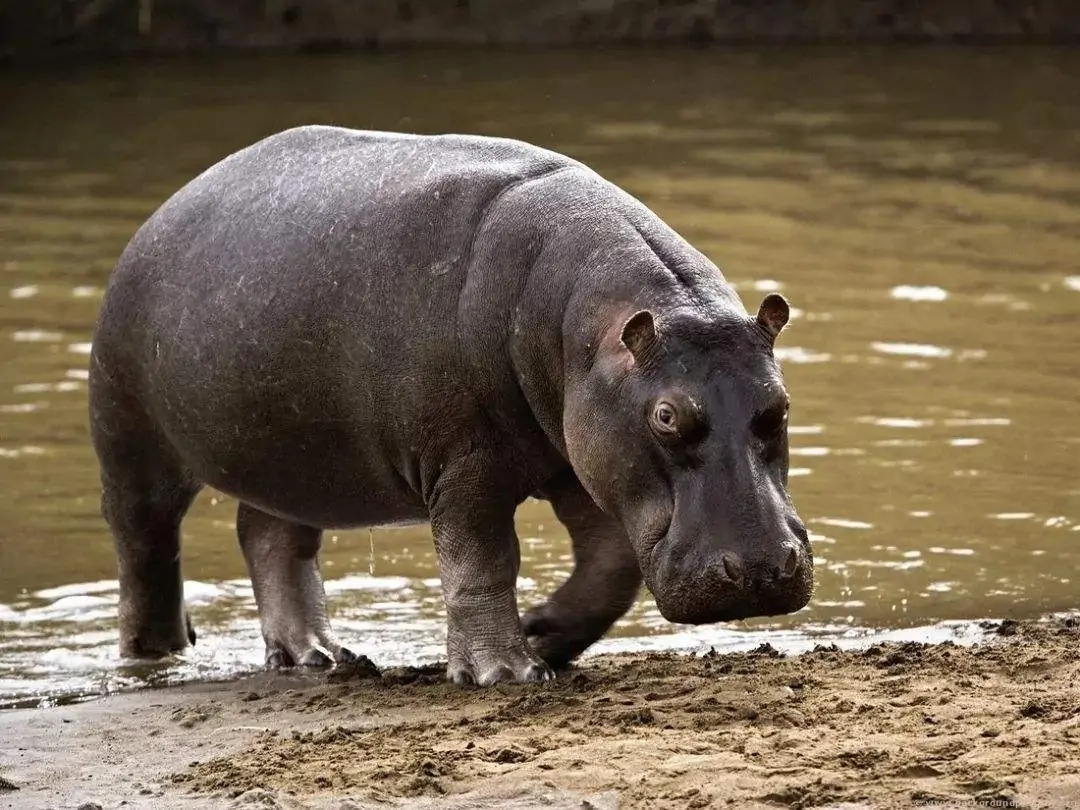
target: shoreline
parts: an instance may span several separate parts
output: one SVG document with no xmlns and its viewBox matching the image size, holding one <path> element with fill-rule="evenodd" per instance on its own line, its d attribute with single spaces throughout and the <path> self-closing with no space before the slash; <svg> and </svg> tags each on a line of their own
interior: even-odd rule
<svg viewBox="0 0 1080 810">
<path fill-rule="evenodd" d="M 347 669 L 320 675 L 265 673 L 230 681 L 126 692 L 62 707 L 0 711 L 0 739 L 14 743 L 0 747 L 0 775 L 19 789 L 0 789 L 0 808 L 79 807 L 222 807 L 340 808 L 385 807 L 712 807 L 910 807 L 919 802 L 945 806 L 1059 807 L 1080 804 L 1080 617 L 996 623 L 977 644 L 888 642 L 849 652 L 830 645 L 788 657 L 766 645 L 748 653 L 624 653 L 591 657 L 550 685 L 463 689 L 443 683 L 440 666 L 387 670 L 380 679 Z"/>
<path fill-rule="evenodd" d="M 699 635 L 698 628 L 673 632 L 623 636 L 609 635 L 588 649 L 579 661 L 582 666 L 593 657 L 625 654 L 670 653 L 693 655 L 712 649 L 721 654 L 745 652 L 767 643 L 786 655 L 797 655 L 821 645 L 835 645 L 844 650 L 860 650 L 877 643 L 913 641 L 930 644 L 948 641 L 961 645 L 977 644 L 1001 619 L 996 616 L 982 619 L 954 619 L 893 627 L 855 625 L 841 629 L 812 624 L 791 628 L 744 628 L 720 638 Z M 49 686 L 21 691 L 4 691 L 0 681 L 0 712 L 18 709 L 52 708 L 147 689 L 160 689 L 200 683 L 225 683 L 259 674 L 263 672 L 261 638 L 253 648 L 250 663 L 208 670 L 208 661 L 199 657 L 207 648 L 200 646 L 190 647 L 181 655 L 158 662 L 128 661 L 103 662 L 101 671 L 84 674 L 82 686 Z M 375 663 L 382 668 L 438 663 L 440 655 L 403 655 L 398 651 L 387 660 L 380 654 Z M 120 671 L 125 671 L 126 679 L 115 678 Z M 1072 614 L 1046 614 L 1064 617 Z"/>
</svg>

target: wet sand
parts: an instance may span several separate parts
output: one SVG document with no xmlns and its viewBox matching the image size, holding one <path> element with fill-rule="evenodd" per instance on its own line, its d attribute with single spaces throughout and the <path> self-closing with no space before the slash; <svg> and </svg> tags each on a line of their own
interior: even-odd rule
<svg viewBox="0 0 1080 810">
<path fill-rule="evenodd" d="M 360 808 L 367 807 L 529 808 L 894 807 L 931 806 L 1080 807 L 1080 617 L 995 625 L 979 646 L 883 644 L 852 653 L 826 647 L 788 658 L 767 647 L 738 655 L 631 654 L 591 658 L 550 685 L 467 690 L 444 684 L 439 668 L 386 671 L 380 679 L 361 669 L 316 676 L 269 674 L 228 682 L 135 692 L 57 708 L 0 712 L 0 807 L 192 807 Z"/>
</svg>

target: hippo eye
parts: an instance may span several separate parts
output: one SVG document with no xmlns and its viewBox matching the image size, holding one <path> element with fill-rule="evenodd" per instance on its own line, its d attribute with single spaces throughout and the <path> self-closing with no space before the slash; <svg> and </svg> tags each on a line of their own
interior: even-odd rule
<svg viewBox="0 0 1080 810">
<path fill-rule="evenodd" d="M 676 410 L 672 404 L 666 401 L 660 401 L 654 409 L 653 418 L 656 426 L 659 431 L 666 434 L 678 434 L 678 422 Z"/>
<path fill-rule="evenodd" d="M 775 438 L 786 427 L 789 405 L 787 401 L 769 408 L 755 416 L 752 425 L 753 433 L 762 440 L 769 440 Z"/>
</svg>

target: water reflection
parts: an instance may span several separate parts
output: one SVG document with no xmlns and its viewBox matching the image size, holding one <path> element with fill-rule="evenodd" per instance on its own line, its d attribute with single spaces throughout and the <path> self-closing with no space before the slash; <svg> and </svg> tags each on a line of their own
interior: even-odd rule
<svg viewBox="0 0 1080 810">
<path fill-rule="evenodd" d="M 108 272 L 132 232 L 167 195 L 211 162 L 269 132 L 308 121 L 416 131 L 480 131 L 532 140 L 579 157 L 641 197 L 720 265 L 751 309 L 769 291 L 781 290 L 797 306 L 777 349 L 793 399 L 791 491 L 816 545 L 817 590 L 812 604 L 797 615 L 708 628 L 672 627 L 643 598 L 599 650 L 618 647 L 800 645 L 876 632 L 968 632 L 937 622 L 991 615 L 1023 615 L 1075 606 L 1075 552 L 1080 522 L 1080 424 L 1073 416 L 1080 393 L 1080 140 L 1080 102 L 1074 92 L 1080 53 L 1011 49 L 1007 58 L 970 51 L 776 51 L 765 53 L 610 53 L 566 61 L 559 56 L 458 55 L 452 71 L 436 56 L 345 57 L 92 67 L 71 76 L 0 76 L 7 126 L 0 128 L 0 522 L 0 695 L 217 675 L 258 665 L 262 651 L 253 603 L 234 535 L 235 502 L 204 492 L 185 524 L 184 563 L 200 644 L 167 667 L 118 667 L 115 657 L 115 561 L 98 509 L 97 474 L 86 431 L 86 363 L 91 329 Z M 326 538 L 323 565 L 337 627 L 380 663 L 412 663 L 442 654 L 442 611 L 429 531 L 417 528 L 334 533 Z M 517 520 L 523 548 L 522 603 L 538 602 L 566 577 L 571 563 L 566 535 L 544 505 L 527 502 Z"/>
</svg>

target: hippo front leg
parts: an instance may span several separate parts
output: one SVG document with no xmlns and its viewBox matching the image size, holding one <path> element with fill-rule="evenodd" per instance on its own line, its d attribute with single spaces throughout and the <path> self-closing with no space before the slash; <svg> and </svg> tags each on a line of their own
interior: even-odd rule
<svg viewBox="0 0 1080 810">
<path fill-rule="evenodd" d="M 598 640 L 632 605 L 637 595 L 642 578 L 635 553 L 619 522 L 602 511 L 572 474 L 544 488 L 543 494 L 551 503 L 557 517 L 570 532 L 576 566 L 569 579 L 561 585 L 547 602 L 529 611 L 522 620 L 530 645 L 553 667 L 562 668 Z"/>
<path fill-rule="evenodd" d="M 513 520 L 514 504 L 490 504 L 491 492 L 499 490 L 493 483 L 480 491 L 446 489 L 441 493 L 440 506 L 433 510 L 432 525 L 447 616 L 448 679 L 459 684 L 489 685 L 500 682 L 540 682 L 554 677 L 552 671 L 528 646 L 522 628 L 516 600 L 516 582 L 520 561 L 520 553 Z"/>
</svg>

